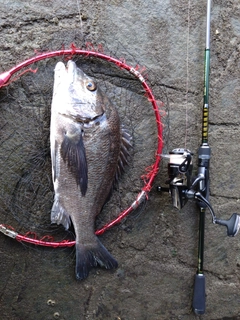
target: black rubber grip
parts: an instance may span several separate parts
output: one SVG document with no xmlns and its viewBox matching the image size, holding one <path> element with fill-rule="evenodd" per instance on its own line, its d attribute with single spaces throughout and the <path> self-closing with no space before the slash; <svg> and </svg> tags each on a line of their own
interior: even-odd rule
<svg viewBox="0 0 240 320">
<path fill-rule="evenodd" d="M 205 304 L 206 300 L 205 293 L 205 276 L 202 274 L 196 274 L 195 277 L 194 290 L 192 307 L 195 314 L 204 314 L 205 312 Z"/>
</svg>

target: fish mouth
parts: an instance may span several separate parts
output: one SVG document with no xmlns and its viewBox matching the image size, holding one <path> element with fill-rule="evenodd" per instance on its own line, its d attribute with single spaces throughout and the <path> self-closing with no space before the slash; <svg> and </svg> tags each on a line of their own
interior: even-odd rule
<svg viewBox="0 0 240 320">
<path fill-rule="evenodd" d="M 76 63 L 74 61 L 70 60 L 67 62 L 66 68 L 65 66 L 66 70 L 67 71 L 69 72 L 76 69 L 77 67 L 76 68 Z"/>
<path fill-rule="evenodd" d="M 86 125 L 92 125 L 98 123 L 99 123 L 105 119 L 105 114 L 103 111 L 103 113 L 92 118 L 76 117 L 75 118 L 76 121 L 80 123 L 82 123 Z"/>
</svg>

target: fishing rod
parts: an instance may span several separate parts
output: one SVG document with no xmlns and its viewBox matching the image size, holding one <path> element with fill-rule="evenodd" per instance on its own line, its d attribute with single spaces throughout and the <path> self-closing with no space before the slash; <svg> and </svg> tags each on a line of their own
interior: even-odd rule
<svg viewBox="0 0 240 320">
<path fill-rule="evenodd" d="M 180 148 L 172 150 L 166 157 L 169 158 L 168 169 L 169 178 L 166 183 L 169 184 L 169 188 L 158 187 L 158 191 L 167 191 L 171 194 L 173 206 L 180 210 L 186 203 L 190 199 L 195 200 L 199 208 L 198 248 L 198 258 L 197 271 L 195 276 L 193 298 L 192 307 L 195 314 L 204 314 L 206 306 L 205 287 L 205 276 L 203 271 L 204 251 L 204 243 L 205 213 L 208 208 L 212 217 L 212 223 L 222 225 L 227 228 L 227 235 L 231 237 L 235 236 L 238 232 L 240 227 L 240 217 L 236 212 L 231 216 L 229 220 L 218 219 L 209 201 L 209 169 L 210 165 L 211 149 L 208 143 L 209 115 L 209 85 L 210 63 L 210 31 L 211 9 L 211 0 L 207 0 L 207 13 L 206 36 L 206 42 L 204 64 L 204 86 L 203 105 L 202 128 L 202 141 L 198 151 L 198 173 L 196 177 L 192 179 L 192 171 L 193 167 L 192 162 L 193 153 L 187 149 Z"/>
<path fill-rule="evenodd" d="M 206 33 L 206 41 L 204 63 L 204 88 L 203 103 L 202 126 L 202 143 L 198 151 L 198 172 L 199 186 L 199 190 L 206 200 L 209 201 L 209 169 L 211 153 L 211 149 L 208 143 L 209 114 L 209 86 L 210 64 L 210 33 L 211 11 L 211 0 L 207 0 L 207 10 Z M 205 276 L 203 272 L 204 250 L 204 237 L 206 205 L 204 202 L 197 202 L 200 210 L 199 215 L 198 244 L 198 259 L 197 272 L 195 276 L 193 298 L 192 306 L 193 310 L 196 314 L 204 314 L 205 312 L 206 299 L 205 294 Z"/>
</svg>

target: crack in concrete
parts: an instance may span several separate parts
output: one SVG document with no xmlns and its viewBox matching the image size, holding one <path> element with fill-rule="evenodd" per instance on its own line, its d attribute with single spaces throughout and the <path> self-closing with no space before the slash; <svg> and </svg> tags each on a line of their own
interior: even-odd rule
<svg viewBox="0 0 240 320">
<path fill-rule="evenodd" d="M 229 196 L 220 195 L 212 193 L 210 193 L 210 196 L 213 197 L 218 197 L 226 199 L 235 200 L 239 200 L 239 197 Z"/>
<path fill-rule="evenodd" d="M 165 84 L 159 84 L 160 87 L 162 87 L 170 89 L 186 94 L 186 90 L 184 89 L 169 85 Z M 195 95 L 199 94 L 195 91 L 189 90 L 188 90 L 188 93 Z"/>
<path fill-rule="evenodd" d="M 233 274 L 231 273 L 227 274 L 229 273 L 221 274 L 204 268 L 204 274 L 206 275 L 210 275 L 220 280 L 221 281 L 226 281 L 228 282 L 233 276 Z M 197 266 L 192 263 L 187 263 L 187 262 L 182 260 L 181 258 L 177 257 L 177 259 L 178 263 L 188 269 L 190 269 L 189 271 L 193 269 L 196 269 L 197 271 Z"/>
<path fill-rule="evenodd" d="M 0 27 L 1 28 L 5 29 L 14 28 L 18 29 L 20 27 L 32 25 L 36 23 L 44 23 L 46 22 L 54 24 L 58 24 L 59 21 L 67 19 L 77 18 L 78 16 L 79 15 L 75 13 L 73 14 L 54 16 L 47 16 L 39 18 L 40 17 L 33 17 L 19 21 L 18 20 L 17 26 L 15 21 L 3 23 Z M 57 23 L 56 20 L 55 20 L 57 17 Z"/>
</svg>

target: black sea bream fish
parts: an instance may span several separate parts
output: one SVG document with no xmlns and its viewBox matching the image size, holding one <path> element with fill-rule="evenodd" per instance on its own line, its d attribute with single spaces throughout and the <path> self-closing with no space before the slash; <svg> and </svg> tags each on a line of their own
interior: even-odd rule
<svg viewBox="0 0 240 320">
<path fill-rule="evenodd" d="M 54 85 L 51 114 L 50 137 L 53 181 L 55 194 L 53 206 L 51 212 L 51 219 L 52 223 L 62 224 L 67 230 L 72 222 L 75 230 L 76 238 L 76 279 L 83 279 L 87 277 L 90 269 L 98 265 L 110 269 L 117 267 L 117 262 L 102 244 L 94 233 L 95 216 L 100 212 L 108 197 L 116 176 L 121 170 L 130 146 L 130 135 L 121 127 L 117 111 L 105 94 L 101 92 L 96 83 L 79 69 L 73 61 L 68 61 L 66 68 L 62 62 L 58 62 L 55 68 Z"/>
</svg>

